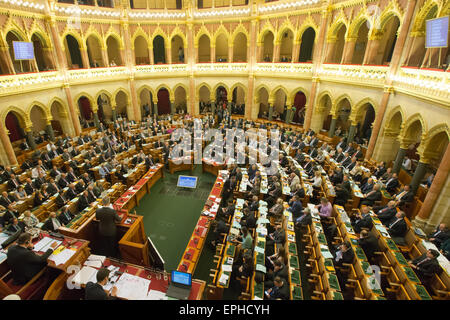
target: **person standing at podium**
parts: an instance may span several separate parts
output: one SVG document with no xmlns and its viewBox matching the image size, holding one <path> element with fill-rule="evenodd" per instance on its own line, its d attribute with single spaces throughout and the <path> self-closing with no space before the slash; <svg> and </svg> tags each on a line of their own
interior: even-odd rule
<svg viewBox="0 0 450 320">
<path fill-rule="evenodd" d="M 110 198 L 107 196 L 102 199 L 102 205 L 96 209 L 96 217 L 99 221 L 99 234 L 101 239 L 100 244 L 100 248 L 103 254 L 110 257 L 117 257 L 117 239 L 116 235 L 117 231 L 116 223 L 120 222 L 121 219 L 110 203 Z"/>
</svg>

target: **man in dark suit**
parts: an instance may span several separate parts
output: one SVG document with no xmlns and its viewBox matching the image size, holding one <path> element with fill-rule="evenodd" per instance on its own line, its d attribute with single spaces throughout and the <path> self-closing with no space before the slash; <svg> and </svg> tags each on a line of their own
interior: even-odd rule
<svg viewBox="0 0 450 320">
<path fill-rule="evenodd" d="M 79 198 L 77 204 L 77 208 L 79 212 L 83 211 L 85 208 L 89 206 L 88 194 L 89 193 L 85 190 Z"/>
<path fill-rule="evenodd" d="M 277 300 L 279 299 L 284 300 L 288 300 L 290 296 L 289 291 L 289 286 L 285 280 L 284 280 L 280 277 L 275 277 L 273 282 L 274 286 L 273 287 L 268 289 L 266 293 L 266 298 L 270 300 Z"/>
<path fill-rule="evenodd" d="M 69 207 L 68 206 L 64 206 L 61 211 L 61 212 L 58 217 L 57 217 L 61 224 L 66 225 L 74 218 L 74 216 L 69 209 Z"/>
<path fill-rule="evenodd" d="M 410 187 L 409 185 L 405 185 L 395 197 L 396 201 L 396 205 L 400 207 L 404 205 L 404 204 L 411 203 L 414 199 L 414 195 L 412 191 L 411 192 Z"/>
<path fill-rule="evenodd" d="M 51 246 L 43 255 L 39 256 L 32 251 L 33 245 L 31 241 L 33 237 L 28 233 L 23 233 L 19 236 L 17 244 L 9 248 L 7 254 L 7 262 L 11 270 L 13 279 L 16 285 L 24 285 L 45 267 L 47 263 L 47 259 L 52 253 L 57 244 L 55 241 Z"/>
<path fill-rule="evenodd" d="M 357 214 L 354 221 L 352 225 L 353 225 L 354 230 L 356 233 L 360 233 L 364 227 L 365 228 L 370 229 L 372 226 L 372 219 L 369 213 L 369 209 L 366 205 L 361 208 L 361 214 L 359 215 Z"/>
<path fill-rule="evenodd" d="M 50 178 L 47 189 L 47 192 L 51 195 L 55 195 L 53 194 L 59 193 L 60 189 L 60 188 L 55 182 L 53 178 Z"/>
<path fill-rule="evenodd" d="M 90 281 L 86 284 L 85 291 L 85 300 L 116 300 L 117 289 L 118 288 L 114 286 L 108 294 L 102 287 L 108 283 L 108 277 L 110 272 L 111 271 L 105 268 L 101 268 L 96 275 L 97 282 L 95 283 Z"/>
<path fill-rule="evenodd" d="M 50 172 L 50 176 L 53 178 L 56 178 L 60 173 L 61 175 L 61 171 L 54 165 Z"/>
<path fill-rule="evenodd" d="M 58 181 L 58 185 L 59 185 L 61 189 L 63 189 L 69 185 L 69 181 L 67 180 L 66 175 L 65 173 L 62 173 L 60 179 Z"/>
<path fill-rule="evenodd" d="M 434 232 L 430 233 L 428 236 L 428 240 L 435 244 L 439 249 L 441 248 L 441 244 L 445 242 L 446 240 L 450 238 L 450 232 L 446 225 L 442 223 L 437 226 L 437 227 Z"/>
<path fill-rule="evenodd" d="M 335 259 L 334 265 L 337 266 L 342 266 L 344 262 L 345 263 L 349 264 L 353 263 L 354 255 L 350 242 L 346 241 L 339 245 L 338 249 L 335 254 Z"/>
<path fill-rule="evenodd" d="M 2 194 L 2 196 L 0 196 L 0 205 L 1 205 L 6 208 L 11 204 L 15 202 L 15 200 L 12 196 L 8 195 L 7 191 L 3 191 Z"/>
<path fill-rule="evenodd" d="M 96 211 L 96 217 L 99 221 L 99 233 L 102 239 L 102 248 L 105 255 L 108 256 L 115 257 L 117 254 L 116 223 L 120 222 L 121 219 L 114 209 L 110 205 L 110 200 L 107 196 L 102 199 L 102 206 L 98 207 Z"/>
<path fill-rule="evenodd" d="M 19 232 L 21 233 L 25 231 L 25 226 L 24 222 L 20 221 L 16 218 L 12 218 L 12 223 L 8 225 L 7 230 L 6 228 L 7 233 L 16 234 L 14 233 Z"/>
<path fill-rule="evenodd" d="M 417 275 L 424 284 L 427 285 L 435 274 L 439 274 L 442 270 L 437 260 L 440 253 L 433 249 L 429 249 L 426 253 L 415 259 L 408 262 L 412 269 L 413 268 Z"/>
<path fill-rule="evenodd" d="M 360 237 L 358 240 L 358 242 L 360 246 L 363 250 L 369 262 L 372 258 L 374 256 L 374 252 L 375 252 L 379 251 L 379 247 L 377 239 L 375 236 L 366 230 L 362 230 L 360 233 Z"/>
<path fill-rule="evenodd" d="M 290 207 L 287 210 L 291 212 L 293 216 L 294 220 L 295 219 L 301 216 L 302 214 L 303 207 L 301 202 L 297 195 L 294 195 L 290 201 L 289 202 Z"/>
<path fill-rule="evenodd" d="M 4 224 L 7 224 L 12 223 L 13 219 L 18 218 L 20 215 L 18 211 L 13 208 L 13 204 L 9 204 L 6 208 L 7 208 L 3 216 L 3 220 Z"/>
<path fill-rule="evenodd" d="M 386 185 L 386 190 L 390 193 L 392 194 L 398 186 L 399 184 L 398 178 L 396 173 L 393 173 L 391 178 L 387 181 L 385 185 Z"/>
<path fill-rule="evenodd" d="M 373 189 L 366 194 L 364 194 L 364 198 L 360 203 L 360 205 L 373 206 L 373 205 L 375 201 L 379 201 L 382 199 L 382 195 L 380 190 L 380 186 L 379 184 L 375 184 L 373 187 Z"/>
<path fill-rule="evenodd" d="M 395 204 L 395 201 L 389 201 L 387 205 L 388 206 L 380 207 L 374 207 L 373 209 L 374 213 L 378 216 L 379 220 L 384 224 L 385 224 L 390 221 L 394 218 L 397 211 Z"/>
<path fill-rule="evenodd" d="M 34 194 L 32 193 L 36 190 L 35 189 L 32 182 L 31 178 L 27 178 L 26 181 L 26 183 L 24 189 L 28 196 Z"/>
<path fill-rule="evenodd" d="M 67 200 L 71 200 L 77 196 L 77 193 L 75 189 L 75 185 L 74 184 L 70 184 L 68 189 L 67 190 L 64 195 L 64 198 Z"/>
<path fill-rule="evenodd" d="M 406 214 L 402 211 L 398 211 L 395 216 L 387 225 L 389 234 L 393 237 L 397 237 L 402 238 L 406 235 L 407 229 L 407 225 L 404 219 L 405 215 Z"/>
<path fill-rule="evenodd" d="M 305 208 L 303 211 L 303 215 L 296 219 L 295 224 L 298 227 L 309 225 L 312 223 L 312 217 L 310 213 L 310 209 L 309 208 Z"/>
<path fill-rule="evenodd" d="M 10 190 L 15 190 L 20 184 L 19 180 L 16 178 L 15 174 L 11 174 L 10 179 L 8 182 L 8 186 Z"/>
</svg>

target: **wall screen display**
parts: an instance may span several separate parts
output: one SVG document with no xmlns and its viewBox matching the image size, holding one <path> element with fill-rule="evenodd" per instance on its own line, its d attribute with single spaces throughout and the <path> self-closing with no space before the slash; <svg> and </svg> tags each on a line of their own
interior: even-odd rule
<svg viewBox="0 0 450 320">
<path fill-rule="evenodd" d="M 186 176 L 180 175 L 178 179 L 178 181 L 177 186 L 180 187 L 192 188 L 196 188 L 197 181 L 197 177 L 191 176 Z"/>
<path fill-rule="evenodd" d="M 448 46 L 448 41 L 449 19 L 449 16 L 428 20 L 426 22 L 426 43 L 425 48 L 442 48 Z"/>
<path fill-rule="evenodd" d="M 30 60 L 34 59 L 34 50 L 33 43 L 31 42 L 13 41 L 14 56 L 15 60 Z"/>
</svg>

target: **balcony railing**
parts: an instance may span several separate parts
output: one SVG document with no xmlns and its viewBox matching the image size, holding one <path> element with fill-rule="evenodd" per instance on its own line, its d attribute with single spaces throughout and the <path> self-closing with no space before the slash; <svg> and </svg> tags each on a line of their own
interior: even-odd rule
<svg viewBox="0 0 450 320">
<path fill-rule="evenodd" d="M 86 69 L 68 70 L 68 78 L 70 82 L 78 82 L 87 83 L 90 81 L 101 81 L 99 80 L 108 81 L 126 79 L 128 78 L 130 73 L 128 67 L 112 67 L 108 68 L 98 68 Z"/>
<path fill-rule="evenodd" d="M 13 75 L 3 76 L 0 77 L 0 95 L 3 95 L 15 93 L 22 93 L 38 87 L 48 88 L 49 87 L 56 87 L 62 84 L 63 78 L 60 72 L 56 71 L 48 71 L 50 72 L 30 73 Z"/>
<path fill-rule="evenodd" d="M 255 73 L 265 74 L 270 75 L 284 75 L 289 76 L 294 75 L 297 77 L 312 77 L 312 63 L 258 63 L 255 67 Z"/>
<path fill-rule="evenodd" d="M 223 75 L 240 73 L 244 73 L 248 72 L 248 63 L 197 63 L 194 67 L 194 71 L 197 73 L 209 73 Z"/>
<path fill-rule="evenodd" d="M 428 70 L 412 68 L 401 68 L 397 74 L 393 77 L 394 85 L 395 87 L 408 92 L 413 95 L 419 95 L 428 97 L 433 96 L 448 106 L 450 106 L 450 72 L 447 72 L 435 70 Z"/>
<path fill-rule="evenodd" d="M 162 75 L 173 74 L 177 74 L 186 75 L 187 69 L 187 64 L 164 64 L 160 65 L 145 65 L 135 66 L 134 71 L 137 77 L 150 76 L 155 75 L 159 77 Z"/>
<path fill-rule="evenodd" d="M 386 79 L 387 73 L 389 69 L 387 66 L 373 66 L 351 65 L 327 64 L 323 64 L 318 73 L 321 80 L 334 80 L 345 83 L 352 83 L 361 85 L 372 86 L 383 86 Z"/>
</svg>

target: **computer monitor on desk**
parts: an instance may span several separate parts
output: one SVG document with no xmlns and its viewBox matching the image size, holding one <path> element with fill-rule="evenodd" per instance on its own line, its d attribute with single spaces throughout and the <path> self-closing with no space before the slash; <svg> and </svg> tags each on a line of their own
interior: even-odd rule
<svg viewBox="0 0 450 320">
<path fill-rule="evenodd" d="M 192 276 L 190 273 L 186 273 L 178 271 L 172 271 L 170 285 L 166 294 L 169 298 L 170 297 L 182 300 L 187 300 L 190 294 L 192 286 Z"/>
</svg>

